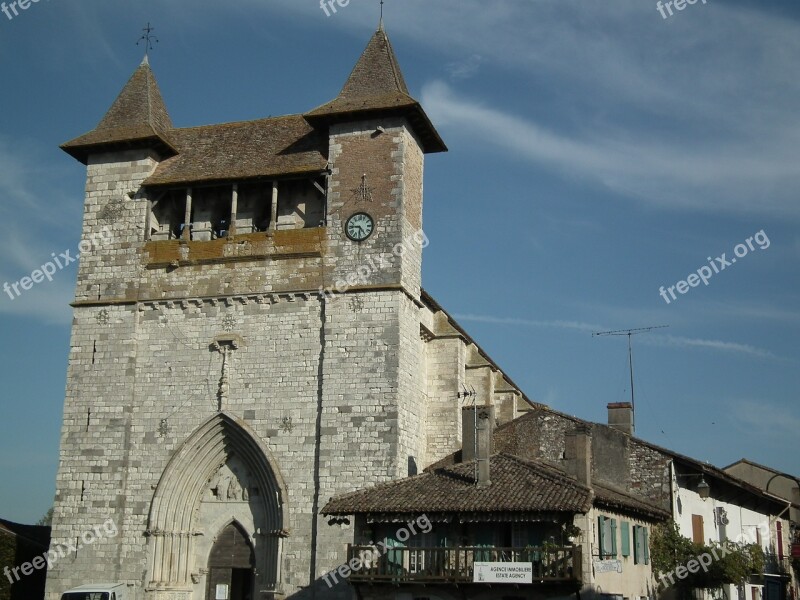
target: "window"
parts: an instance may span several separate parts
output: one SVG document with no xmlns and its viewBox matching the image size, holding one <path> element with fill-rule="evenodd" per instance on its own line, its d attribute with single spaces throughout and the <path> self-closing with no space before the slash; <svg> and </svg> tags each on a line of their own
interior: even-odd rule
<svg viewBox="0 0 800 600">
<path fill-rule="evenodd" d="M 149 215 L 149 239 L 158 240 L 181 239 L 184 227 L 186 196 L 186 189 L 181 190 L 170 190 L 159 195 L 150 202 L 151 209 Z"/>
<path fill-rule="evenodd" d="M 704 531 L 704 524 L 702 515 L 692 514 L 692 538 L 694 543 L 699 544 L 704 544 L 705 540 Z"/>
<path fill-rule="evenodd" d="M 180 239 L 198 241 L 206 241 L 228 237 L 234 233 L 245 234 L 280 229 L 294 229 L 324 226 L 326 218 L 326 206 L 324 178 L 275 181 L 265 181 L 174 189 L 160 192 L 154 191 L 150 204 L 147 233 L 150 240 Z"/>
<path fill-rule="evenodd" d="M 634 549 L 634 564 L 649 564 L 649 531 L 646 527 L 637 525 L 633 527 Z"/>
<path fill-rule="evenodd" d="M 780 521 L 776 521 L 776 531 L 778 555 L 779 560 L 783 561 L 785 557 L 784 556 L 783 540 L 782 529 L 782 524 Z"/>
<path fill-rule="evenodd" d="M 198 188 L 194 193 L 192 200 L 191 229 L 191 240 L 206 241 L 226 237 L 229 231 L 232 208 L 232 186 L 219 186 L 215 187 Z"/>
<path fill-rule="evenodd" d="M 620 522 L 621 533 L 621 553 L 624 558 L 630 556 L 630 526 L 628 522 L 624 521 Z"/>
<path fill-rule="evenodd" d="M 616 519 L 610 518 L 603 516 L 598 516 L 598 545 L 599 555 L 601 559 L 606 558 L 615 558 L 617 555 L 617 544 L 616 537 L 617 524 Z"/>
</svg>

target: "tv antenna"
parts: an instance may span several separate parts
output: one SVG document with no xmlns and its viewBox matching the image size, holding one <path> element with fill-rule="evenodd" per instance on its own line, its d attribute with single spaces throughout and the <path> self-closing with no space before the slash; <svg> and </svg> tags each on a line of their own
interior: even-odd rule
<svg viewBox="0 0 800 600">
<path fill-rule="evenodd" d="M 631 408 L 635 427 L 635 405 L 634 384 L 632 360 L 632 336 L 652 331 L 658 329 L 670 327 L 668 325 L 618 330 L 599 332 L 593 332 L 591 337 L 608 336 L 627 336 L 628 340 L 628 351 L 630 380 Z"/>
</svg>

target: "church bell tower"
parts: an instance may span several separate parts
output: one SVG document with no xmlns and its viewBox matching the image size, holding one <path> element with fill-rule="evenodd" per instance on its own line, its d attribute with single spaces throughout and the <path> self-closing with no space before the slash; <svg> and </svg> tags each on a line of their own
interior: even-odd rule
<svg viewBox="0 0 800 600">
<path fill-rule="evenodd" d="M 352 526 L 328 527 L 319 510 L 329 497 L 402 476 L 425 458 L 425 397 L 420 330 L 422 249 L 428 242 L 422 228 L 424 154 L 447 150 L 421 106 L 410 94 L 382 24 L 371 38 L 339 94 L 333 100 L 303 114 L 188 128 L 174 128 L 148 60 L 139 66 L 98 126 L 61 147 L 88 168 L 82 237 L 106 240 L 81 255 L 76 289 L 53 528 L 53 549 L 77 542 L 81 547 L 69 561 L 58 561 L 48 573 L 47 600 L 56 600 L 70 587 L 101 581 L 125 582 L 140 600 L 206 600 L 224 592 L 230 600 L 342 596 L 341 589 L 315 591 L 323 574 L 345 561 L 344 545 L 353 538 Z M 81 545 L 82 534 L 111 519 L 119 534 Z"/>
</svg>

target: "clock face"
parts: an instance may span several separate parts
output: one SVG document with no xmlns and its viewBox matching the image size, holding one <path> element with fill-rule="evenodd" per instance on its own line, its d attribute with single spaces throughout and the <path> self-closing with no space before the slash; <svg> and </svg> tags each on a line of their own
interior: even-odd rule
<svg viewBox="0 0 800 600">
<path fill-rule="evenodd" d="M 345 226 L 346 235 L 352 240 L 357 241 L 362 241 L 368 238 L 372 233 L 374 229 L 374 223 L 372 217 L 365 213 L 361 212 L 354 214 L 347 219 Z"/>
</svg>

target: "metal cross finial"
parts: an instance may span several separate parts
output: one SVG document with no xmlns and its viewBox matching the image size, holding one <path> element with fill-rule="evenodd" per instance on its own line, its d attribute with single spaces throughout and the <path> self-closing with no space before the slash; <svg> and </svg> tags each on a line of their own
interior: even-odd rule
<svg viewBox="0 0 800 600">
<path fill-rule="evenodd" d="M 137 47 L 143 40 L 145 43 L 145 56 L 148 57 L 149 50 L 153 49 L 153 42 L 159 43 L 159 39 L 151 33 L 154 31 L 149 22 L 148 22 L 146 27 L 141 30 L 145 32 L 144 33 L 137 42 Z"/>
<path fill-rule="evenodd" d="M 383 14 L 384 0 L 380 0 L 380 15 L 379 30 L 383 30 Z"/>
</svg>

